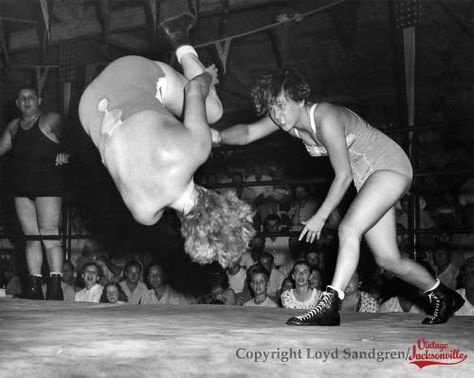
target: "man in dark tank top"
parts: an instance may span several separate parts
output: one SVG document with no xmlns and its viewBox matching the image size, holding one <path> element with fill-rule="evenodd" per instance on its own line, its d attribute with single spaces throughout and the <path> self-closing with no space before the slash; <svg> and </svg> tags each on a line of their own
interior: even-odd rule
<svg viewBox="0 0 474 378">
<path fill-rule="evenodd" d="M 63 152 L 60 142 L 61 134 L 61 122 L 60 115 L 56 113 L 43 113 L 40 108 L 41 100 L 36 89 L 30 86 L 23 86 L 19 88 L 16 104 L 21 113 L 20 117 L 13 120 L 8 124 L 0 139 L 0 156 L 10 151 L 12 162 L 12 170 L 10 180 L 10 189 L 14 197 L 15 207 L 19 222 L 25 235 L 30 236 L 53 236 L 58 235 L 59 222 L 61 212 L 62 196 L 62 187 L 61 166 L 67 164 L 69 155 Z M 42 272 L 43 255 L 41 246 L 43 242 L 50 272 L 46 295 L 47 299 L 62 300 L 63 296 L 61 285 L 62 268 L 64 256 L 60 240 L 56 239 L 26 240 L 26 257 L 29 274 L 27 291 L 24 296 L 30 299 L 43 299 L 42 285 L 43 281 Z"/>
</svg>

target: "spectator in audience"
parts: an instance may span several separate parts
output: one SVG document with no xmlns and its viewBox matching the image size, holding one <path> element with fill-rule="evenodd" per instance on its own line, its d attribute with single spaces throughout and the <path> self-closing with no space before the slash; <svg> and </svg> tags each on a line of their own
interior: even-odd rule
<svg viewBox="0 0 474 378">
<path fill-rule="evenodd" d="M 0 287 L 4 287 L 6 295 L 18 296 L 22 294 L 21 281 L 19 276 L 17 273 L 16 265 L 14 255 L 14 250 L 7 249 L 0 251 Z"/>
<path fill-rule="evenodd" d="M 91 261 L 84 264 L 82 268 L 82 272 L 83 272 L 81 276 L 85 286 L 84 288 L 76 293 L 74 300 L 77 302 L 92 302 L 99 303 L 102 293 L 103 287 L 98 283 L 101 277 L 101 271 L 99 265 L 95 262 Z"/>
<path fill-rule="evenodd" d="M 124 271 L 124 279 L 119 283 L 122 289 L 126 295 L 128 299 L 128 304 L 138 304 L 141 298 L 148 290 L 146 285 L 142 281 L 142 267 L 140 263 L 136 260 L 130 260 L 126 265 Z"/>
<path fill-rule="evenodd" d="M 232 175 L 232 183 L 234 183 L 238 185 L 243 182 L 243 178 L 241 173 L 239 172 L 233 172 Z M 236 186 L 232 188 L 229 189 L 232 190 L 236 193 L 236 194 L 238 198 L 245 200 L 243 197 L 245 187 L 241 186 Z"/>
<path fill-rule="evenodd" d="M 284 280 L 286 276 L 279 270 L 275 269 L 273 255 L 269 254 L 270 253 L 263 252 L 259 259 L 259 263 L 264 266 L 266 270 L 270 273 L 269 278 L 267 289 L 267 293 L 270 297 L 275 298 L 278 290 L 280 289 Z"/>
<path fill-rule="evenodd" d="M 364 291 L 359 290 L 359 275 L 356 271 L 350 280 L 345 292 L 345 298 L 342 303 L 341 310 L 343 312 L 358 312 L 362 313 L 369 312 L 377 312 L 379 308 L 379 304 L 375 298 L 368 293 Z"/>
<path fill-rule="evenodd" d="M 240 259 L 237 261 L 232 261 L 228 267 L 226 271 L 229 281 L 229 285 L 231 289 L 233 289 L 236 294 L 242 293 L 244 291 L 247 275 L 246 269 L 240 266 Z"/>
<path fill-rule="evenodd" d="M 270 234 L 274 234 L 275 235 L 266 236 L 264 242 L 264 252 L 272 254 L 275 268 L 278 269 L 287 276 L 292 270 L 294 262 L 289 250 L 289 240 L 288 236 L 277 236 L 280 231 L 280 220 L 279 216 L 275 214 L 271 214 L 265 219 L 264 224 L 265 231 Z"/>
<path fill-rule="evenodd" d="M 291 276 L 285 278 L 282 283 L 281 288 L 279 288 L 276 294 L 276 297 L 279 307 L 283 307 L 281 300 L 281 294 L 286 291 L 289 290 L 291 290 L 295 288 L 294 282 Z"/>
<path fill-rule="evenodd" d="M 320 257 L 319 252 L 317 249 L 311 248 L 307 249 L 304 253 L 304 260 L 310 265 L 311 269 L 320 267 Z"/>
<path fill-rule="evenodd" d="M 244 199 L 252 203 L 258 199 L 261 199 L 267 196 L 273 190 L 272 186 L 252 186 L 247 188 L 249 189 L 245 192 L 247 193 Z M 252 168 L 253 173 L 245 178 L 244 182 L 256 182 L 271 181 L 272 177 L 264 173 L 261 165 L 258 161 L 254 161 Z"/>
<path fill-rule="evenodd" d="M 139 304 L 145 305 L 150 304 L 167 304 L 178 305 L 189 304 L 193 302 L 192 300 L 187 298 L 182 294 L 178 292 L 168 285 L 166 273 L 160 263 L 151 263 L 148 269 L 147 279 L 151 289 L 144 293 L 140 299 Z"/>
<path fill-rule="evenodd" d="M 205 295 L 202 300 L 205 304 L 217 304 L 219 301 L 221 304 L 232 305 L 237 305 L 237 300 L 235 292 L 229 287 L 229 282 L 227 274 L 221 266 L 216 264 L 212 264 L 208 273 L 209 284 L 210 290 L 209 294 Z"/>
<path fill-rule="evenodd" d="M 307 185 L 303 184 L 299 184 L 292 187 L 293 202 L 289 212 L 291 223 L 290 232 L 300 232 L 304 229 L 304 224 L 311 218 L 318 208 L 319 204 L 315 199 L 309 196 L 309 191 Z"/>
<path fill-rule="evenodd" d="M 311 289 L 309 286 L 310 267 L 308 263 L 304 261 L 297 261 L 295 264 L 292 276 L 295 282 L 295 289 L 284 291 L 281 295 L 281 300 L 283 307 L 297 309 L 313 309 L 317 304 L 322 291 L 315 289 Z"/>
<path fill-rule="evenodd" d="M 249 248 L 242 255 L 240 264 L 247 269 L 256 263 L 262 252 L 264 245 L 264 238 L 256 236 L 249 242 Z"/>
<path fill-rule="evenodd" d="M 272 197 L 259 197 L 254 203 L 253 205 L 256 210 L 257 215 L 258 214 L 259 218 L 265 220 L 268 216 L 273 215 L 278 215 L 280 207 L 280 203 Z M 281 231 L 281 227 L 285 227 L 284 226 L 279 218 L 279 231 Z"/>
<path fill-rule="evenodd" d="M 221 169 L 218 173 L 217 183 L 222 184 L 230 183 L 232 182 L 232 178 L 229 174 L 227 170 L 228 169 L 222 168 Z"/>
<path fill-rule="evenodd" d="M 61 284 L 63 293 L 64 301 L 73 302 L 75 299 L 75 295 L 77 290 L 76 285 L 76 279 L 74 270 L 74 266 L 71 261 L 66 261 L 63 263 L 62 280 Z"/>
<path fill-rule="evenodd" d="M 437 200 L 437 204 L 434 208 L 433 214 L 436 225 L 440 228 L 445 229 L 462 228 L 462 221 L 459 206 L 458 200 L 454 198 L 452 194 L 446 191 L 441 191 Z"/>
<path fill-rule="evenodd" d="M 112 263 L 107 252 L 102 250 L 99 244 L 96 240 L 91 240 L 89 243 L 84 245 L 81 255 L 76 262 L 78 272 L 81 271 L 84 264 L 91 261 L 96 263 L 101 269 L 101 284 L 105 284 L 109 281 L 115 280 L 115 277 L 120 274 L 121 269 Z"/>
<path fill-rule="evenodd" d="M 453 251 L 449 244 L 440 242 L 435 248 L 433 252 L 433 260 L 438 277 L 441 282 L 448 287 L 455 290 L 457 286 L 457 281 L 460 269 L 460 267 L 463 263 L 463 259 L 461 254 L 456 251 Z"/>
<path fill-rule="evenodd" d="M 271 197 L 275 199 L 280 204 L 278 213 L 281 218 L 285 217 L 285 219 L 288 219 L 288 226 L 290 222 L 288 213 L 290 209 L 292 200 L 291 195 L 291 187 L 288 185 L 282 184 L 280 185 L 273 185 L 273 189 L 271 195 Z M 286 171 L 286 167 L 282 164 L 279 164 L 274 166 L 272 173 L 273 180 L 283 180 L 288 179 L 288 175 Z"/>
<path fill-rule="evenodd" d="M 396 217 L 397 225 L 401 225 L 405 231 L 408 227 L 408 220 L 410 215 L 409 210 L 410 195 L 407 194 L 397 202 L 395 206 L 396 210 Z M 419 199 L 419 209 L 418 207 L 419 215 L 419 228 L 424 229 L 429 229 L 437 227 L 430 213 L 427 209 L 427 203 L 424 197 L 420 196 Z M 419 241 L 423 247 L 431 247 L 433 239 L 431 235 L 425 235 L 421 234 L 423 235 L 419 235 Z"/>
<path fill-rule="evenodd" d="M 320 270 L 315 266 L 312 266 L 310 270 L 309 283 L 310 290 L 311 289 L 318 289 L 316 290 L 322 291 L 323 284 L 322 283 L 322 278 Z"/>
<path fill-rule="evenodd" d="M 248 301 L 243 304 L 243 306 L 252 306 L 275 307 L 279 306 L 271 299 L 267 295 L 267 287 L 269 278 L 269 274 L 267 270 L 260 264 L 256 264 L 250 268 L 247 273 L 251 289 L 254 295 L 254 297 Z"/>
<path fill-rule="evenodd" d="M 105 285 L 100 299 L 100 303 L 104 303 L 121 304 L 125 303 L 128 301 L 127 297 L 120 284 L 116 282 L 110 282 Z"/>
<path fill-rule="evenodd" d="M 283 281 L 280 289 L 282 294 L 285 291 L 290 290 L 295 288 L 294 279 L 293 281 L 292 277 L 286 277 Z"/>
<path fill-rule="evenodd" d="M 459 315 L 465 315 L 474 316 L 474 257 L 469 257 L 466 261 L 461 270 L 461 274 L 462 280 L 461 288 L 457 290 L 460 295 L 465 299 L 465 304 L 454 314 Z"/>
</svg>

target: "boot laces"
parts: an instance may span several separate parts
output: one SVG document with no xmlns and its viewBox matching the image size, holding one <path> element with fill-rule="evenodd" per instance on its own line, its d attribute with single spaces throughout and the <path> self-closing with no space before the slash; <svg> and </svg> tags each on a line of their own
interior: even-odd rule
<svg viewBox="0 0 474 378">
<path fill-rule="evenodd" d="M 437 318 L 439 316 L 440 304 L 440 300 L 438 296 L 434 293 L 430 293 L 428 296 L 431 304 L 434 300 L 434 308 L 433 315 L 429 318 L 433 319 Z"/>
<path fill-rule="evenodd" d="M 318 314 L 322 312 L 323 308 L 327 307 L 329 304 L 331 298 L 329 293 L 325 292 L 322 292 L 320 300 L 316 307 L 302 315 L 296 317 L 302 321 L 306 321 L 312 318 Z"/>
</svg>

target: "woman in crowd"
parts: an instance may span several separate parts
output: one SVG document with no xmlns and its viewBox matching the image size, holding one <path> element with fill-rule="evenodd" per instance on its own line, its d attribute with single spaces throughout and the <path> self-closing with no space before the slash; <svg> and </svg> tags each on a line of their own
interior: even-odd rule
<svg viewBox="0 0 474 378">
<path fill-rule="evenodd" d="M 341 312 L 361 312 L 359 313 L 368 312 L 377 312 L 379 308 L 379 304 L 375 298 L 368 293 L 359 289 L 359 275 L 357 271 L 354 273 L 345 290 L 345 298 L 341 308 Z"/>
<path fill-rule="evenodd" d="M 291 289 L 283 292 L 281 295 L 282 306 L 286 308 L 301 309 L 311 309 L 315 307 L 321 294 L 321 291 L 317 289 L 311 289 L 309 283 L 310 271 L 310 267 L 308 263 L 304 261 L 300 261 L 295 263 L 292 275 L 295 283 L 295 289 Z"/>
<path fill-rule="evenodd" d="M 237 305 L 237 300 L 236 293 L 229 286 L 229 280 L 227 275 L 225 271 L 219 266 L 211 265 L 210 269 L 208 273 L 208 283 L 210 291 L 207 295 L 203 296 L 202 301 L 207 304 L 216 304 Z"/>
<path fill-rule="evenodd" d="M 128 302 L 127 296 L 126 295 L 119 283 L 115 282 L 110 282 L 105 285 L 100 299 L 100 303 L 111 303 L 122 304 Z"/>
</svg>

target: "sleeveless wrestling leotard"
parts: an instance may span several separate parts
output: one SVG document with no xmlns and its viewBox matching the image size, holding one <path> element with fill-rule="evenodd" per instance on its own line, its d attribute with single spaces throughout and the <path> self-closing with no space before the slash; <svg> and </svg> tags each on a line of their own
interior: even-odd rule
<svg viewBox="0 0 474 378">
<path fill-rule="evenodd" d="M 29 197 L 31 198 L 49 196 L 61 196 L 63 187 L 61 167 L 55 165 L 56 158 L 57 154 L 61 152 L 61 145 L 48 138 L 39 128 L 39 118 L 30 129 L 25 130 L 19 125 L 16 133 L 12 141 L 12 146 L 11 155 L 12 159 L 11 172 L 11 189 L 15 197 Z"/>
<path fill-rule="evenodd" d="M 133 115 L 146 110 L 151 110 L 164 116 L 176 119 L 162 103 L 168 89 L 165 73 L 157 63 L 138 56 L 127 56 L 110 63 L 88 87 L 81 98 L 80 111 L 81 121 L 103 158 L 105 146 L 108 138 L 119 129 L 126 120 Z M 88 109 L 82 112 L 81 109 Z"/>
<path fill-rule="evenodd" d="M 413 176 L 413 172 L 411 164 L 407 156 L 403 150 L 398 144 L 383 133 L 370 125 L 356 114 L 348 109 L 347 109 L 357 121 L 346 126 L 345 131 L 346 142 L 349 154 L 350 165 L 355 186 L 358 191 L 372 173 L 378 170 L 389 170 L 398 172 L 407 176 L 411 179 Z M 310 156 L 317 157 L 328 155 L 326 148 L 318 142 L 318 144 L 304 144 Z M 316 126 L 314 118 L 314 113 L 318 104 L 311 105 L 310 114 L 310 118 L 311 126 L 315 139 L 318 140 Z M 295 129 L 296 136 L 301 139 L 299 132 Z"/>
</svg>

